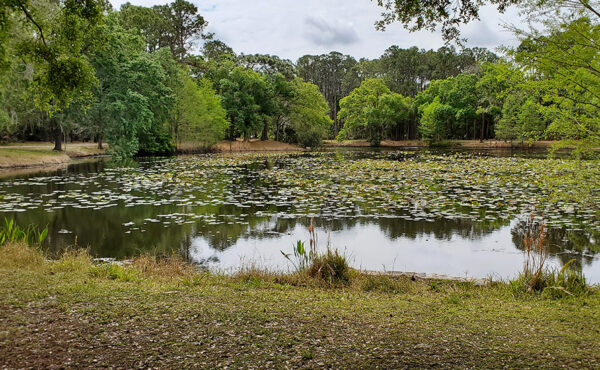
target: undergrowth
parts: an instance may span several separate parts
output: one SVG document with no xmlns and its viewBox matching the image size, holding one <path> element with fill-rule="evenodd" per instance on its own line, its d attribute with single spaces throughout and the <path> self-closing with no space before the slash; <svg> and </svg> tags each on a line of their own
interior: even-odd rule
<svg viewBox="0 0 600 370">
<path fill-rule="evenodd" d="M 574 259 L 565 264 L 561 269 L 549 268 L 545 265 L 548 259 L 548 250 L 545 245 L 546 237 L 546 232 L 545 225 L 535 222 L 535 213 L 532 213 L 528 218 L 525 225 L 522 242 L 525 252 L 525 258 L 523 271 L 516 280 L 511 281 L 509 284 L 512 290 L 517 294 L 523 293 L 521 292 L 540 294 L 550 298 L 561 298 L 567 296 L 578 296 L 590 293 L 590 289 L 580 268 L 576 268 Z"/>
<path fill-rule="evenodd" d="M 545 286 L 541 291 L 528 288 L 527 280 L 522 277 L 508 283 L 495 282 L 483 287 L 452 281 L 412 279 L 408 276 L 376 275 L 362 273 L 349 267 L 344 257 L 331 250 L 319 256 L 305 269 L 288 273 L 269 271 L 253 266 L 240 269 L 236 274 L 230 276 L 201 270 L 177 256 L 162 258 L 147 256 L 141 256 L 129 261 L 107 263 L 94 261 L 86 249 L 70 250 L 55 259 L 48 259 L 40 250 L 22 243 L 10 243 L 0 247 L 0 271 L 32 271 L 38 274 L 71 277 L 102 279 L 133 283 L 172 284 L 179 288 L 205 287 L 224 284 L 239 288 L 283 288 L 290 286 L 313 288 L 340 289 L 358 292 L 372 292 L 376 293 L 422 295 L 441 294 L 449 302 L 460 302 L 461 297 L 475 292 L 492 291 L 506 299 L 536 297 L 556 299 L 578 296 L 588 296 L 597 292 L 597 288 L 586 285 L 585 280 L 580 271 L 572 268 L 572 262 L 554 273 L 542 274 Z"/>
</svg>

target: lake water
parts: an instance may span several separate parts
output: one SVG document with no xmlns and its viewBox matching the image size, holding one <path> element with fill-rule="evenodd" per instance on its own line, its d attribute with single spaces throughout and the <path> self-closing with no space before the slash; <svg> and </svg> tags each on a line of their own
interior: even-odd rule
<svg viewBox="0 0 600 370">
<path fill-rule="evenodd" d="M 323 250 L 329 245 L 345 253 L 354 267 L 370 270 L 405 271 L 476 277 L 512 278 L 522 270 L 524 258 L 522 238 L 528 219 L 535 225 L 544 224 L 549 230 L 544 242 L 550 253 L 549 265 L 560 266 L 574 258 L 590 282 L 600 283 L 600 227 L 597 205 L 600 198 L 598 162 L 575 163 L 564 159 L 546 159 L 542 156 L 500 152 L 457 152 L 337 150 L 332 152 L 276 154 L 221 154 L 158 159 L 141 159 L 132 167 L 123 168 L 104 161 L 80 163 L 55 171 L 3 176 L 0 180 L 0 217 L 14 217 L 19 224 L 49 225 L 47 247 L 55 252 L 72 245 L 88 247 L 95 257 L 126 258 L 142 253 L 170 254 L 174 249 L 192 261 L 213 269 L 232 271 L 248 263 L 271 269 L 284 270 L 291 267 L 281 252 L 290 253 L 296 241 L 310 239 L 307 228 L 313 218 L 316 226 L 319 248 Z M 577 201 L 578 186 L 587 191 L 584 201 Z M 574 166 L 579 166 L 582 179 L 574 180 Z M 552 186 L 562 197 L 546 190 Z"/>
</svg>

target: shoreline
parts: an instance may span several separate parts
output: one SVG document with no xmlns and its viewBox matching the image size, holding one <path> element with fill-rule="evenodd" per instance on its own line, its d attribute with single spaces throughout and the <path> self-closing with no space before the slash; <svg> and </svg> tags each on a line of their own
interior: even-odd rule
<svg viewBox="0 0 600 370">
<path fill-rule="evenodd" d="M 491 139 L 481 142 L 478 140 L 448 140 L 443 142 L 438 145 L 432 146 L 421 140 L 403 140 L 399 141 L 387 140 L 383 140 L 378 148 L 416 148 L 449 149 L 491 149 L 514 150 L 532 150 L 549 149 L 559 141 L 537 141 L 530 143 L 527 142 L 507 141 Z M 346 140 L 342 141 L 332 140 L 324 140 L 323 145 L 326 148 L 341 148 L 348 147 L 352 148 L 363 147 L 370 147 L 370 144 L 365 140 Z M 568 149 L 572 149 L 572 147 L 566 147 L 560 150 Z"/>
<path fill-rule="evenodd" d="M 48 261 L 32 249 L 11 245 L 0 248 L 0 367 L 207 367 L 240 367 L 251 362 L 257 367 L 293 368 L 348 367 L 424 368 L 491 367 L 549 367 L 594 368 L 600 366 L 598 347 L 600 333 L 590 324 L 600 319 L 600 296 L 596 287 L 587 294 L 557 298 L 515 289 L 510 283 L 495 282 L 481 286 L 467 282 L 356 275 L 345 285 L 330 285 L 301 274 L 281 275 L 250 269 L 233 276 L 195 272 L 181 260 L 173 257 L 161 260 L 143 257 L 126 266 L 105 264 L 97 265 L 83 252 L 71 251 L 57 260 Z"/>
<path fill-rule="evenodd" d="M 0 146 L 0 174 L 11 170 L 28 169 L 39 169 L 63 167 L 77 160 L 101 158 L 108 157 L 105 149 L 97 149 L 96 143 L 69 143 L 65 145 L 65 150 L 58 152 L 52 150 L 53 144 L 42 142 L 21 143 Z M 384 140 L 379 148 L 390 149 L 438 148 L 442 149 L 489 150 L 547 150 L 557 143 L 556 141 L 541 141 L 530 143 L 521 143 L 517 144 L 498 140 L 487 140 L 482 143 L 477 140 L 456 140 L 444 142 L 441 146 L 430 147 L 425 141 L 413 140 L 396 141 Z M 257 139 L 247 141 L 222 141 L 211 147 L 209 151 L 217 153 L 292 152 L 301 152 L 309 150 L 298 146 L 271 140 L 262 141 Z M 326 149 L 345 148 L 371 148 L 367 140 L 346 140 L 341 142 L 334 140 L 324 140 L 322 148 Z M 181 152 L 176 155 L 191 155 L 196 154 L 192 146 L 181 148 Z M 570 150 L 570 147 L 564 147 L 561 151 Z"/>
<path fill-rule="evenodd" d="M 70 143 L 66 144 L 63 151 L 59 152 L 52 150 L 53 145 L 49 143 L 41 142 L 30 143 L 5 145 L 0 146 L 0 174 L 11 170 L 28 169 L 40 169 L 58 167 L 63 167 L 75 161 L 80 160 L 106 157 L 106 149 L 97 149 L 97 144 L 91 143 Z"/>
</svg>

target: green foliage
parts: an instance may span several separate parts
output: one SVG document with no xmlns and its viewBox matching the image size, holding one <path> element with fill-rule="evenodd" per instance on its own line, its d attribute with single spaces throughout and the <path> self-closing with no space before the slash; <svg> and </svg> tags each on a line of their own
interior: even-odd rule
<svg viewBox="0 0 600 370">
<path fill-rule="evenodd" d="M 600 76 L 598 72 L 600 65 L 597 46 L 600 42 L 600 24 L 587 18 L 579 18 L 552 28 L 548 35 L 533 34 L 523 40 L 519 48 L 513 51 L 516 63 L 527 70 L 534 70 L 536 74 L 527 85 L 530 94 L 541 97 L 540 112 L 550 123 L 547 133 L 549 137 L 567 139 L 578 139 L 600 144 Z"/>
<path fill-rule="evenodd" d="M 313 249 L 307 250 L 303 241 L 298 240 L 296 244 L 293 249 L 293 260 L 291 255 L 281 251 L 282 255 L 289 261 L 290 261 L 296 270 L 297 271 L 301 271 L 307 268 L 315 256 L 316 253 Z"/>
<path fill-rule="evenodd" d="M 388 25 L 397 21 L 401 23 L 405 28 L 411 31 L 425 30 L 436 31 L 440 26 L 442 35 L 445 41 L 457 40 L 460 36 L 460 31 L 459 26 L 479 19 L 479 15 L 480 7 L 486 3 L 486 1 L 476 0 L 467 0 L 456 3 L 450 1 L 444 0 L 421 1 L 415 0 L 377 0 L 378 5 L 386 10 L 382 13 L 382 17 L 377 23 L 377 28 L 383 30 Z M 500 12 L 504 12 L 507 6 L 520 2 L 517 0 L 492 0 L 488 2 L 494 4 Z"/>
<path fill-rule="evenodd" d="M 176 0 L 171 3 L 163 5 L 156 5 L 151 8 L 137 6 L 127 3 L 123 5 L 119 14 L 121 23 L 127 30 L 134 30 L 144 36 L 147 50 L 153 52 L 164 47 L 169 48 L 174 58 L 181 62 L 185 60 L 194 41 L 203 38 L 209 38 L 213 36 L 202 34 L 208 23 L 198 12 L 198 8 L 190 2 L 183 0 Z"/>
<path fill-rule="evenodd" d="M 17 52 L 35 65 L 32 86 L 37 106 L 51 115 L 56 111 L 67 108 L 75 97 L 88 94 L 97 81 L 94 77 L 94 69 L 83 54 L 85 48 L 93 44 L 94 40 L 90 36 L 97 32 L 97 27 L 102 21 L 102 2 L 98 0 L 82 1 L 70 0 L 58 3 L 8 2 L 8 11 L 18 12 L 24 15 L 24 29 L 33 30 L 18 43 Z M 7 11 L 3 5 L 3 14 Z"/>
<path fill-rule="evenodd" d="M 31 246 L 36 245 L 40 245 L 46 238 L 48 234 L 48 228 L 46 227 L 41 230 L 33 224 L 25 228 L 18 226 L 13 219 L 8 219 L 4 218 L 4 224 L 0 226 L 0 246 L 9 243 L 24 243 Z"/>
<path fill-rule="evenodd" d="M 334 250 L 328 249 L 326 253 L 322 254 L 317 254 L 312 260 L 307 269 L 309 276 L 326 282 L 331 285 L 344 284 L 349 284 L 351 277 L 351 270 L 348 264 L 346 257 L 338 252 L 338 250 Z"/>
<path fill-rule="evenodd" d="M 512 94 L 507 97 L 502 110 L 502 116 L 496 128 L 496 136 L 501 139 L 510 140 L 537 140 L 542 138 L 546 128 L 546 122 L 540 112 L 540 106 L 532 97 L 525 97 L 519 94 Z"/>
<path fill-rule="evenodd" d="M 184 84 L 177 92 L 177 100 L 175 108 L 175 115 L 174 120 L 177 125 L 175 129 L 175 133 L 178 143 L 193 143 L 201 147 L 208 147 L 215 144 L 220 140 L 224 138 L 226 129 L 230 126 L 226 118 L 227 113 L 221 105 L 221 99 L 215 93 L 210 82 L 204 79 L 200 80 L 199 85 L 189 77 L 184 75 Z"/>
<path fill-rule="evenodd" d="M 106 135 L 112 152 L 116 159 L 130 158 L 139 152 L 149 154 L 168 154 L 174 152 L 174 147 L 166 125 L 176 98 L 168 85 L 169 79 L 161 63 L 166 56 L 162 53 L 149 54 L 144 52 L 142 39 L 134 33 L 128 32 L 112 18 L 104 28 L 108 41 L 103 47 L 96 49 L 91 57 L 100 84 L 94 91 L 94 96 L 87 115 L 87 128 L 92 132 Z"/>
<path fill-rule="evenodd" d="M 387 87 L 382 79 L 365 79 L 361 85 L 340 101 L 340 111 L 338 115 L 339 119 L 344 121 L 344 126 L 338 135 L 338 139 L 348 138 L 357 135 L 365 135 L 372 146 L 379 146 L 386 130 L 395 123 L 408 117 L 409 109 L 402 96 L 391 92 Z"/>
<path fill-rule="evenodd" d="M 422 115 L 419 127 L 419 131 L 422 137 L 426 140 L 435 143 L 440 142 L 448 137 L 447 129 L 451 124 L 454 121 L 455 115 L 454 109 L 449 105 L 440 103 L 438 98 L 436 97 L 434 101 L 421 107 L 422 109 Z"/>
<path fill-rule="evenodd" d="M 236 67 L 230 72 L 228 76 L 220 80 L 218 90 L 222 98 L 222 104 L 227 112 L 227 118 L 231 122 L 230 131 L 230 139 L 234 138 L 236 134 L 240 135 L 248 139 L 253 132 L 257 132 L 261 128 L 264 121 L 272 106 L 272 91 L 267 84 L 265 77 L 251 70 L 240 67 Z"/>
<path fill-rule="evenodd" d="M 289 106 L 289 127 L 294 133 L 296 138 L 296 142 L 305 147 L 315 148 L 320 146 L 322 140 L 327 134 L 333 122 L 328 116 L 329 109 L 326 101 L 316 85 L 306 82 L 299 78 L 295 78 L 292 84 L 294 91 L 294 95 Z"/>
</svg>

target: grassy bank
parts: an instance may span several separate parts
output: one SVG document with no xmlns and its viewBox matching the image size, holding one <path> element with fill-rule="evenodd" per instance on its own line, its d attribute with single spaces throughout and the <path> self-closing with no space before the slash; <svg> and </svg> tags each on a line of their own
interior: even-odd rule
<svg viewBox="0 0 600 370">
<path fill-rule="evenodd" d="M 61 152 L 53 151 L 53 145 L 49 143 L 27 143 L 25 144 L 17 144 L 0 146 L 0 169 L 57 165 L 69 163 L 72 159 L 96 156 L 105 154 L 105 150 L 97 149 L 97 144 L 89 143 L 66 144 L 65 150 Z"/>
<path fill-rule="evenodd" d="M 433 367 L 513 367 L 532 366 L 600 367 L 600 295 L 596 290 L 582 296 L 553 299 L 534 293 L 517 293 L 507 284 L 500 283 L 479 287 L 466 283 L 413 280 L 409 278 L 369 277 L 353 272 L 350 283 L 332 286 L 303 275 L 278 275 L 249 270 L 234 276 L 199 273 L 175 257 L 158 261 L 142 256 L 126 266 L 93 264 L 86 253 L 70 253 L 55 261 L 48 261 L 32 249 L 14 244 L 0 248 L 0 367 L 47 367 L 51 366 L 194 367 L 252 366 L 259 367 Z"/>
<path fill-rule="evenodd" d="M 286 143 L 270 140 L 266 140 L 264 141 L 256 139 L 246 141 L 239 139 L 241 140 L 229 141 L 225 140 L 221 141 L 212 147 L 219 152 L 227 152 L 231 151 L 236 152 L 271 151 L 300 151 L 305 150 L 298 146 Z"/>
</svg>

